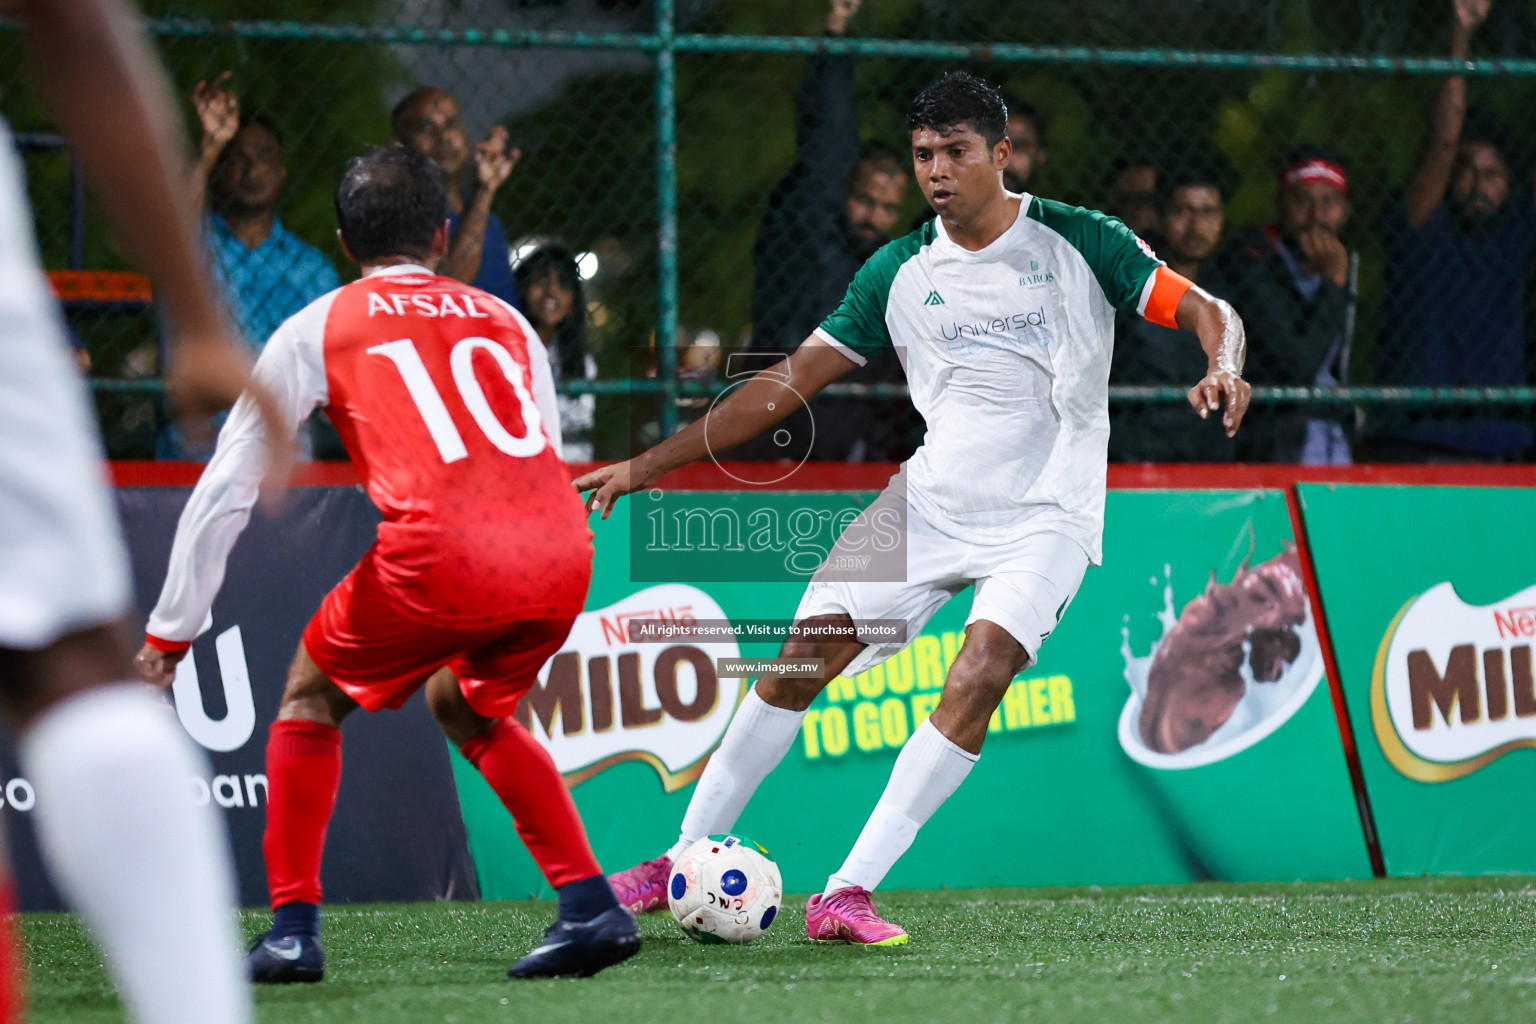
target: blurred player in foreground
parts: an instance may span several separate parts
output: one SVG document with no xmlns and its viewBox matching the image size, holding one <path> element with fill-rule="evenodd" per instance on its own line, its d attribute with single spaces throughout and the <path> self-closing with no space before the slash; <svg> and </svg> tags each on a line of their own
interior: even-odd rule
<svg viewBox="0 0 1536 1024">
<path fill-rule="evenodd" d="M 38 796 L 34 817 L 40 845 L 52 876 L 104 949 L 132 1017 L 143 1024 L 240 1024 L 251 1018 L 232 913 L 234 893 L 227 843 L 217 813 L 187 800 L 187 779 L 207 771 L 194 747 L 154 695 L 134 679 L 125 615 L 132 601 L 128 567 L 87 396 L 71 364 L 63 327 L 40 267 L 11 138 L 0 122 L 0 705 L 18 738 L 21 763 Z M 116 0 L 6 0 L 0 13 L 22 19 L 34 79 L 45 93 L 131 254 L 148 270 L 177 330 L 172 392 L 183 415 L 207 414 L 234 402 L 248 381 L 247 366 L 223 324 L 195 231 L 195 211 L 183 200 L 187 161 L 163 78 L 128 9 Z M 16 973 L 8 963 L 0 968 L 0 1019 L 11 1021 L 17 1011 Z M 258 402 L 271 413 L 272 401 L 259 392 L 243 402 L 254 433 L 261 434 Z M 262 445 L 255 475 L 283 474 Z"/>
<path fill-rule="evenodd" d="M 561 903 L 543 946 L 512 967 L 511 976 L 589 975 L 638 951 L 638 929 L 616 901 L 594 857 L 568 789 L 548 753 L 511 715 L 544 664 L 560 648 L 586 599 L 593 555 L 590 529 L 559 452 L 559 421 L 548 357 L 535 331 L 515 310 L 484 292 L 432 272 L 448 249 L 447 194 L 442 174 L 426 155 L 392 144 L 351 161 L 335 194 L 341 242 L 364 276 L 308 305 L 276 330 L 257 363 L 254 377 L 275 394 L 289 438 L 317 406 L 325 407 L 383 518 L 374 547 L 324 601 L 304 632 L 268 742 L 269 808 L 264 846 L 275 922 L 246 958 L 254 981 L 278 983 L 321 980 L 324 962 L 319 940 L 320 860 L 341 774 L 341 720 L 354 709 L 398 708 L 420 687 L 443 730 L 500 796 Z M 180 519 L 162 595 L 149 621 L 140 665 L 150 680 L 167 686 L 212 607 L 231 548 L 249 519 L 263 462 L 257 422 L 244 402 L 235 409 Z"/>
<path fill-rule="evenodd" d="M 860 623 L 902 618 L 911 639 L 943 604 L 969 585 L 976 589 L 963 646 L 950 668 L 938 707 L 913 733 L 896 760 L 890 781 L 847 859 L 806 909 L 810 938 L 873 945 L 904 944 L 908 933 L 878 916 L 870 896 L 931 815 L 958 788 L 979 756 L 990 718 L 1016 674 L 1031 665 L 1100 552 L 1106 484 L 1107 384 L 1116 308 L 1196 333 L 1208 357 L 1209 372 L 1188 393 L 1201 418 L 1221 411 L 1228 434 L 1236 433 L 1251 395 L 1242 375 L 1243 328 L 1232 308 L 1168 269 L 1123 223 L 1099 213 L 1004 190 L 1002 178 L 1011 153 L 1004 102 L 992 86 L 966 73 L 950 73 L 915 98 L 908 118 L 916 176 L 937 218 L 874 254 L 859 272 L 838 309 L 784 362 L 761 373 L 699 422 L 628 462 L 598 469 L 575 482 L 606 515 L 617 497 L 651 486 L 669 470 L 752 437 L 885 346 L 901 351 L 914 404 L 928 426 L 923 445 L 864 514 L 848 526 L 808 589 L 794 617 L 801 627 L 830 638 L 786 642 L 783 657 L 823 659 L 825 669 L 815 677 L 762 677 L 744 699 L 693 793 L 677 846 L 611 880 L 622 903 L 639 913 L 662 905 L 673 858 L 699 837 L 730 830 L 758 785 L 787 752 L 813 699 L 836 675 L 860 672 L 898 653 L 905 643 L 866 643 Z M 898 582 L 877 582 L 833 569 L 867 560 L 893 519 L 905 524 L 904 572 Z"/>
</svg>

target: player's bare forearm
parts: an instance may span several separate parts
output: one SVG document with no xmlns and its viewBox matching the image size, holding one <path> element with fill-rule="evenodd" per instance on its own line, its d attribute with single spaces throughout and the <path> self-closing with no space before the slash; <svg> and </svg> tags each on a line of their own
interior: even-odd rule
<svg viewBox="0 0 1536 1024">
<path fill-rule="evenodd" d="M 578 491 L 595 490 L 588 504 L 589 509 L 600 509 L 606 519 L 616 498 L 649 486 L 673 469 L 707 457 L 713 451 L 724 451 L 741 444 L 789 415 L 830 383 L 855 368 L 855 364 L 836 349 L 812 335 L 788 358 L 754 376 L 730 397 L 712 407 L 708 415 L 628 461 L 601 468 L 574 481 Z"/>
<path fill-rule="evenodd" d="M 1196 334 L 1208 358 L 1208 371 L 1204 378 L 1189 390 L 1189 400 L 1202 419 L 1224 408 L 1223 424 L 1229 437 L 1235 435 L 1251 399 L 1251 386 L 1241 377 L 1246 355 L 1246 340 L 1242 322 L 1231 305 L 1193 285 L 1180 300 L 1175 314 L 1180 327 Z"/>
<path fill-rule="evenodd" d="M 177 666 L 185 657 L 188 651 L 163 651 L 146 642 L 135 659 L 135 669 L 144 680 L 157 687 L 163 689 L 170 687 L 174 681 Z"/>
<path fill-rule="evenodd" d="M 477 277 L 482 260 L 484 241 L 488 223 L 492 196 L 489 190 L 480 187 L 474 194 L 454 235 L 448 255 L 443 261 L 439 271 L 442 275 L 469 284 Z"/>
<path fill-rule="evenodd" d="M 76 142 L 85 170 L 133 253 L 151 275 L 175 322 L 188 337 L 208 337 L 221 332 L 219 314 L 196 240 L 196 214 L 187 194 L 188 161 L 164 78 L 137 27 L 135 16 L 121 0 L 18 0 L 12 7 L 22 15 L 34 76 L 50 100 L 61 127 Z"/>
</svg>

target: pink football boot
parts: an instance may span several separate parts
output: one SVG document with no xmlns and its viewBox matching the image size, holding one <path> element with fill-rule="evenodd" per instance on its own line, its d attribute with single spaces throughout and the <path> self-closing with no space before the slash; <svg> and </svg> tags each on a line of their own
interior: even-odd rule
<svg viewBox="0 0 1536 1024">
<path fill-rule="evenodd" d="M 809 900 L 806 913 L 807 930 L 810 938 L 817 941 L 833 941 L 872 946 L 894 946 L 908 943 L 908 933 L 898 926 L 882 919 L 875 910 L 869 890 L 855 886 L 838 889 L 828 895 L 815 895 Z"/>
<path fill-rule="evenodd" d="M 668 856 L 664 855 L 655 859 L 646 861 L 632 868 L 609 876 L 608 880 L 620 905 L 634 916 L 665 908 L 667 904 L 667 887 L 673 863 Z"/>
</svg>

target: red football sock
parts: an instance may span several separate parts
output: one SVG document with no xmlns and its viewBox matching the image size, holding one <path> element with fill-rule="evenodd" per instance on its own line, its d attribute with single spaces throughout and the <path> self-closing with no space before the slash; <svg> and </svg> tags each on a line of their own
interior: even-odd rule
<svg viewBox="0 0 1536 1024">
<path fill-rule="evenodd" d="M 13 885 L 9 877 L 0 877 L 0 1024 L 18 1024 L 22 1019 L 21 1007 L 24 982 L 22 959 L 19 950 L 19 923 L 15 915 L 14 892 Z"/>
<path fill-rule="evenodd" d="M 340 731 L 334 726 L 296 719 L 276 720 L 270 728 L 266 759 L 269 793 L 267 824 L 263 844 L 273 908 L 295 901 L 319 903 L 321 899 L 320 867 L 326 832 L 338 793 L 342 764 Z"/>
<path fill-rule="evenodd" d="M 557 888 L 601 873 L 570 792 L 546 749 L 512 717 L 499 719 L 488 732 L 465 743 L 459 750 L 481 773 L 513 816 L 517 831 L 551 886 Z"/>
</svg>

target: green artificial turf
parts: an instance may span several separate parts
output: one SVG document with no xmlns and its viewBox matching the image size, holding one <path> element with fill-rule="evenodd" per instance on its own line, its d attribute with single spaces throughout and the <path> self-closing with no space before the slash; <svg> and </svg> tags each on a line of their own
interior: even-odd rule
<svg viewBox="0 0 1536 1024">
<path fill-rule="evenodd" d="M 588 981 L 508 982 L 502 974 L 514 955 L 537 944 L 553 904 L 522 902 L 327 908 L 324 929 L 328 974 L 324 983 L 257 991 L 258 1019 L 264 1022 L 433 1022 L 532 1021 L 544 1024 L 690 1020 L 771 1022 L 1050 1021 L 1120 1024 L 1278 1021 L 1475 1022 L 1536 1021 L 1536 879 L 1483 878 L 1282 885 L 1208 885 L 1123 889 L 986 890 L 882 893 L 878 906 L 912 933 L 911 944 L 891 950 L 812 945 L 803 935 L 803 899 L 791 899 L 771 933 L 748 947 L 704 946 L 685 938 L 665 913 L 642 919 L 646 945 L 637 957 Z M 36 1024 L 123 1021 L 99 957 L 72 917 L 30 914 L 24 921 L 31 961 L 31 1020 Z M 266 918 L 252 913 L 246 930 L 257 932 Z"/>
</svg>

